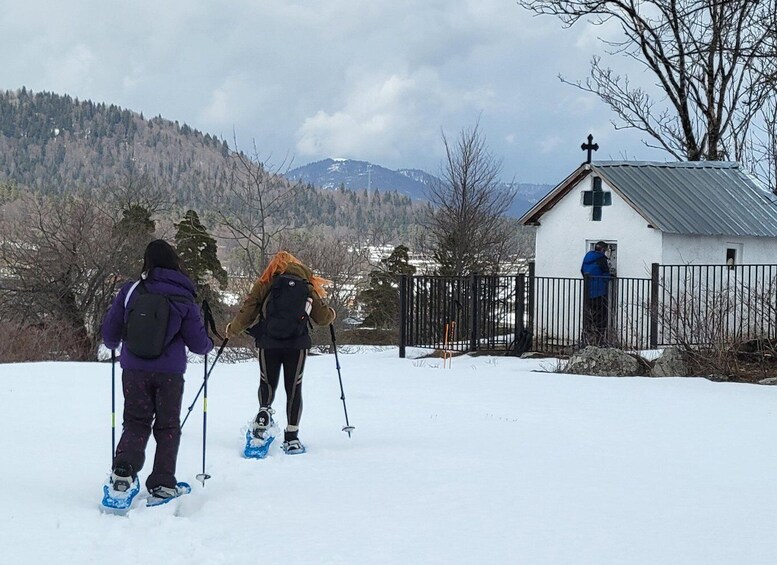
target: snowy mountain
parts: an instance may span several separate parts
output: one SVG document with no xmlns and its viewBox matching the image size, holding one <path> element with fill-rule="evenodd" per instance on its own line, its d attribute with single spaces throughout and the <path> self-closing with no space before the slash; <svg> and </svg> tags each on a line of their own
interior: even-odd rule
<svg viewBox="0 0 777 565">
<path fill-rule="evenodd" d="M 396 191 L 410 197 L 414 200 L 426 200 L 428 196 L 428 186 L 439 179 L 434 176 L 419 169 L 406 169 L 392 170 L 369 162 L 346 159 L 326 159 L 292 169 L 285 176 L 290 179 L 304 182 L 320 188 L 329 189 L 336 189 L 342 186 L 351 190 L 361 190 Z M 516 197 L 508 215 L 519 217 L 549 192 L 552 186 L 523 183 L 516 183 L 513 187 L 516 192 Z M 503 187 L 506 191 L 510 186 L 503 182 Z"/>
<path fill-rule="evenodd" d="M 326 159 L 289 170 L 285 175 L 289 179 L 309 183 L 317 187 L 327 189 L 336 189 L 342 186 L 351 190 L 362 190 L 367 189 L 383 191 L 395 191 L 408 196 L 415 200 L 425 199 L 426 187 L 433 177 L 417 170 L 395 171 L 368 162 L 345 159 Z"/>
<path fill-rule="evenodd" d="M 242 459 L 243 428 L 257 411 L 258 362 L 216 365 L 208 383 L 206 471 L 211 475 L 204 488 L 194 478 L 202 469 L 202 398 L 182 434 L 176 478 L 192 483 L 193 493 L 160 508 L 144 508 L 140 494 L 128 517 L 104 515 L 97 509 L 110 464 L 111 432 L 111 366 L 106 363 L 36 363 L 3 365 L 0 375 L 0 448 L 3 478 L 0 535 L 4 563 L 81 565 L 320 564 L 475 564 L 716 565 L 777 563 L 772 527 L 777 516 L 777 492 L 769 478 L 777 465 L 774 387 L 712 382 L 701 378 L 593 377 L 549 373 L 556 361 L 501 357 L 453 357 L 451 368 L 441 368 L 441 359 L 398 359 L 396 349 L 348 347 L 339 354 L 350 422 L 357 427 L 351 439 L 339 429 L 345 424 L 334 355 L 310 355 L 305 373 L 305 408 L 300 435 L 309 453 L 290 457 L 276 449 L 263 461 Z M 203 364 L 190 364 L 182 410 L 192 403 L 203 376 Z M 151 470 L 155 445 L 152 436 L 141 482 Z M 284 425 L 284 393 L 276 398 L 276 418 Z M 117 392 L 117 428 L 122 424 L 122 394 Z"/>
<path fill-rule="evenodd" d="M 517 183 L 513 186 L 516 191 L 516 196 L 510 209 L 510 214 L 512 217 L 519 218 L 547 194 L 553 188 L 553 185 L 524 183 Z"/>
</svg>

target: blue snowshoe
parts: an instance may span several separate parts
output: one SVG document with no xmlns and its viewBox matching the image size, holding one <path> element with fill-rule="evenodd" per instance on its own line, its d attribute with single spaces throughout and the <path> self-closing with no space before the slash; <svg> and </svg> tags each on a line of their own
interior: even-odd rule
<svg viewBox="0 0 777 565">
<path fill-rule="evenodd" d="M 262 459 L 266 457 L 271 445 L 276 437 L 271 430 L 267 430 L 261 437 L 256 438 L 250 429 L 246 431 L 246 441 L 243 454 L 245 458 Z"/>
<path fill-rule="evenodd" d="M 101 503 L 102 510 L 108 513 L 121 514 L 125 514 L 130 508 L 134 499 L 140 491 L 140 484 L 137 476 L 132 476 L 131 470 L 121 468 L 117 468 L 110 476 L 103 486 L 103 497 Z"/>
<path fill-rule="evenodd" d="M 278 427 L 272 417 L 274 410 L 268 407 L 261 407 L 256 417 L 247 430 L 243 455 L 247 458 L 258 459 L 262 459 L 266 457 L 271 446 L 279 431 Z"/>
<path fill-rule="evenodd" d="M 147 499 L 146 506 L 149 507 L 159 506 L 167 503 L 183 495 L 191 493 L 191 486 L 185 482 L 178 482 L 175 488 L 160 486 L 156 487 L 150 491 L 151 496 Z"/>
</svg>

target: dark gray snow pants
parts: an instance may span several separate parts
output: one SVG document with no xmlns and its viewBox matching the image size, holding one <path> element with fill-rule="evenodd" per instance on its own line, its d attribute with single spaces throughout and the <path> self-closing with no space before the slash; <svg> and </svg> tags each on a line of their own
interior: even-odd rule
<svg viewBox="0 0 777 565">
<path fill-rule="evenodd" d="M 136 370 L 124 370 L 122 376 L 124 398 L 123 431 L 117 447 L 113 467 L 120 463 L 129 463 L 137 474 L 142 469 L 145 461 L 145 451 L 152 429 L 156 443 L 153 469 L 146 481 L 146 486 L 150 490 L 158 486 L 175 487 L 177 482 L 175 476 L 176 464 L 180 441 L 180 415 L 184 385 L 184 375 Z"/>
</svg>

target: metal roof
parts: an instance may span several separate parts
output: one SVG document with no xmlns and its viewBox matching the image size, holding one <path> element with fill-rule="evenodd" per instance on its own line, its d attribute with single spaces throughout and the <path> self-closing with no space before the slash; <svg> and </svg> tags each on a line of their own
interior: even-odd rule
<svg viewBox="0 0 777 565">
<path fill-rule="evenodd" d="M 593 163 L 591 169 L 600 175 L 654 226 L 664 232 L 683 234 L 777 237 L 777 197 L 763 188 L 735 163 L 711 161 L 672 163 L 660 163 L 617 161 L 602 161 Z"/>
<path fill-rule="evenodd" d="M 734 162 L 677 162 L 599 161 L 591 164 L 592 173 L 600 176 L 656 228 L 668 233 L 706 235 L 724 235 L 777 237 L 777 197 L 760 185 Z"/>
</svg>

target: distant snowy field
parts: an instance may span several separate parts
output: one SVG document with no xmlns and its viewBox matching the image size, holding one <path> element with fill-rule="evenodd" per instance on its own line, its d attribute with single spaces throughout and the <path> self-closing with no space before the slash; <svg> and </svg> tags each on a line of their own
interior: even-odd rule
<svg viewBox="0 0 777 565">
<path fill-rule="evenodd" d="M 601 378 L 547 373 L 554 363 L 501 357 L 458 357 L 444 370 L 437 359 L 398 359 L 396 348 L 340 355 L 350 420 L 357 428 L 350 440 L 341 430 L 344 420 L 334 356 L 311 356 L 305 377 L 305 405 L 300 436 L 309 449 L 304 456 L 286 456 L 276 448 L 263 462 L 241 459 L 243 428 L 256 412 L 257 362 L 215 366 L 209 386 L 207 470 L 212 476 L 204 488 L 194 480 L 202 465 L 202 405 L 198 402 L 184 430 L 177 478 L 192 483 L 195 492 L 162 508 L 136 507 L 127 518 L 100 514 L 97 506 L 110 461 L 110 364 L 59 363 L 0 365 L 0 562 L 11 564 L 497 564 L 777 564 L 777 388 L 682 378 Z M 190 365 L 184 402 L 185 412 L 202 381 L 202 365 Z M 282 425 L 285 393 L 280 392 L 275 403 Z M 117 371 L 118 426 L 121 420 L 121 396 Z M 147 469 L 154 454 L 152 438 Z"/>
</svg>

